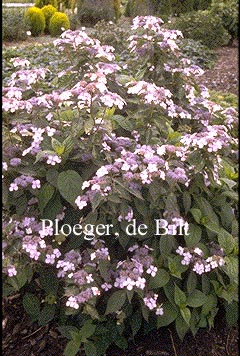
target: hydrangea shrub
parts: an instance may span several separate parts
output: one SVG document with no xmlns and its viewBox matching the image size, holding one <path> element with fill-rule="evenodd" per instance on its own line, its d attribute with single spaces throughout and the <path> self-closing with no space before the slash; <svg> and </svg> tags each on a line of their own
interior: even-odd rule
<svg viewBox="0 0 240 356">
<path fill-rule="evenodd" d="M 182 36 L 181 31 L 164 29 L 160 18 L 147 16 L 134 18 L 130 33 L 127 59 L 115 56 L 113 47 L 87 35 L 83 30 L 73 31 L 67 30 L 53 43 L 64 58 L 61 68 L 33 67 L 28 59 L 12 58 L 12 66 L 17 69 L 4 81 L 3 94 L 3 127 L 4 131 L 3 152 L 3 263 L 4 295 L 9 295 L 25 286 L 23 305 L 33 321 L 43 325 L 54 319 L 59 323 L 59 331 L 69 339 L 64 355 L 75 355 L 83 344 L 86 355 L 103 355 L 112 343 L 123 349 L 147 326 L 151 329 L 174 324 L 181 340 L 188 331 L 195 335 L 199 328 L 212 327 L 219 308 L 225 308 L 227 322 L 235 323 L 238 293 L 237 198 L 237 110 L 232 107 L 222 107 L 210 100 L 207 88 L 197 85 L 197 78 L 204 71 L 181 56 L 176 40 Z"/>
</svg>

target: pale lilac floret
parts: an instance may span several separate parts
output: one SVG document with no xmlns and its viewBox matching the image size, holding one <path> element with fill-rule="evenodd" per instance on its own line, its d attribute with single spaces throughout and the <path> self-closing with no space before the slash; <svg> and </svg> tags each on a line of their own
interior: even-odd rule
<svg viewBox="0 0 240 356">
<path fill-rule="evenodd" d="M 155 277 L 155 276 L 157 272 L 157 267 L 156 267 L 152 265 L 146 270 L 148 271 L 145 271 L 153 277 Z"/>
<path fill-rule="evenodd" d="M 9 277 L 12 277 L 17 275 L 17 271 L 15 267 L 13 266 L 7 268 L 7 272 Z"/>
<path fill-rule="evenodd" d="M 66 306 L 68 306 L 75 309 L 79 309 L 79 304 L 77 302 L 77 298 L 73 296 L 70 296 L 67 301 L 66 304 Z"/>
</svg>

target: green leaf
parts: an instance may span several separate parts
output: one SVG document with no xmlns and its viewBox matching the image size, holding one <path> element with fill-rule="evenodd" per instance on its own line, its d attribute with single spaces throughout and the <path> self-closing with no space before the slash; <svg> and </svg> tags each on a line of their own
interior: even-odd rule
<svg viewBox="0 0 240 356">
<path fill-rule="evenodd" d="M 201 210 L 196 208 L 192 208 L 191 210 L 190 208 L 190 211 L 195 221 L 196 221 L 199 225 L 202 217 L 202 215 Z"/>
<path fill-rule="evenodd" d="M 168 267 L 171 274 L 172 275 L 180 279 L 181 279 L 181 274 L 187 270 L 188 268 L 188 266 L 184 265 L 181 264 L 182 259 L 181 256 L 175 256 L 173 257 L 169 256 L 168 259 Z"/>
<path fill-rule="evenodd" d="M 108 300 L 105 315 L 116 312 L 122 308 L 126 300 L 126 293 L 124 290 L 120 290 L 113 293 Z"/>
<path fill-rule="evenodd" d="M 45 304 L 39 315 L 38 319 L 38 323 L 40 326 L 43 325 L 47 324 L 49 322 L 54 318 L 56 309 L 56 305 Z"/>
<path fill-rule="evenodd" d="M 223 249 L 225 254 L 230 254 L 233 250 L 235 245 L 235 241 L 232 235 L 225 230 L 226 229 L 221 228 L 219 233 L 218 234 L 218 240 L 219 244 Z"/>
<path fill-rule="evenodd" d="M 78 352 L 80 348 L 81 342 L 76 342 L 72 340 L 68 342 L 64 351 L 64 355 L 67 356 L 75 356 Z"/>
<path fill-rule="evenodd" d="M 186 303 L 187 298 L 184 292 L 175 284 L 174 293 L 174 300 L 176 304 L 180 307 L 184 306 Z"/>
<path fill-rule="evenodd" d="M 86 354 L 86 356 L 96 356 L 97 354 L 97 350 L 93 342 L 85 342 L 84 345 L 84 350 Z"/>
<path fill-rule="evenodd" d="M 142 323 L 142 316 L 140 311 L 136 311 L 131 317 L 130 321 L 130 325 L 132 330 L 133 336 L 135 336 L 137 334 L 141 327 Z"/>
<path fill-rule="evenodd" d="M 96 327 L 96 325 L 94 325 L 92 320 L 87 320 L 84 324 L 82 328 L 80 329 L 79 334 L 81 337 L 82 342 L 86 342 L 88 338 L 92 336 L 94 334 Z"/>
<path fill-rule="evenodd" d="M 132 131 L 133 129 L 133 125 L 129 118 L 127 117 L 126 117 L 119 115 L 113 115 L 112 118 L 113 121 L 115 122 L 121 127 L 127 131 Z"/>
<path fill-rule="evenodd" d="M 181 315 L 188 326 L 189 326 L 190 321 L 191 317 L 191 313 L 189 308 L 185 307 L 184 308 L 180 308 L 180 311 Z"/>
<path fill-rule="evenodd" d="M 197 277 L 195 272 L 191 271 L 190 272 L 187 279 L 187 290 L 189 294 L 193 292 L 195 290 L 197 283 Z"/>
<path fill-rule="evenodd" d="M 52 137 L 51 142 L 52 147 L 56 154 L 60 156 L 64 153 L 65 147 L 63 143 L 59 142 L 56 138 Z"/>
<path fill-rule="evenodd" d="M 151 289 L 160 288 L 167 284 L 170 278 L 170 276 L 168 272 L 166 270 L 162 269 L 158 269 L 155 276 L 150 278 L 149 283 L 149 288 Z"/>
<path fill-rule="evenodd" d="M 157 317 L 157 328 L 163 327 L 168 325 L 172 323 L 177 317 L 179 313 L 177 309 L 168 301 L 163 303 L 163 315 Z"/>
<path fill-rule="evenodd" d="M 188 213 L 189 209 L 190 211 L 191 205 L 191 197 L 190 193 L 189 193 L 186 191 L 184 191 L 183 194 L 183 205 L 185 210 L 185 214 Z"/>
<path fill-rule="evenodd" d="M 211 310 L 217 306 L 218 300 L 216 296 L 212 294 L 206 296 L 204 304 L 202 305 L 201 314 L 207 316 L 211 311 Z"/>
<path fill-rule="evenodd" d="M 47 183 L 45 183 L 40 189 L 38 196 L 38 199 L 39 203 L 38 204 L 41 214 L 43 213 L 43 209 L 45 208 L 52 197 L 54 193 L 55 189 L 51 184 Z"/>
<path fill-rule="evenodd" d="M 95 211 L 100 204 L 104 199 L 104 197 L 100 194 L 102 193 L 97 192 L 91 200 L 91 203 L 93 212 Z"/>
<path fill-rule="evenodd" d="M 23 297 L 23 305 L 25 310 L 29 315 L 34 316 L 38 316 L 40 313 L 40 303 L 39 299 L 33 294 L 31 293 L 25 293 L 25 295 Z"/>
<path fill-rule="evenodd" d="M 192 248 L 190 247 L 195 247 L 197 244 L 201 239 L 202 230 L 201 229 L 199 226 L 192 224 L 189 225 L 189 230 L 188 235 L 184 235 L 184 239 L 186 243 L 187 247 Z"/>
<path fill-rule="evenodd" d="M 56 190 L 54 194 L 54 195 L 48 203 L 43 212 L 42 217 L 43 219 L 47 219 L 52 220 L 56 219 L 57 213 L 58 215 L 61 211 L 63 207 L 61 201 L 60 195 Z"/>
<path fill-rule="evenodd" d="M 161 254 L 165 257 L 170 255 L 174 247 L 175 240 L 174 236 L 168 235 L 164 235 L 160 236 L 159 246 Z"/>
<path fill-rule="evenodd" d="M 63 197 L 65 199 L 72 205 L 76 207 L 75 199 L 81 194 L 82 190 L 82 183 L 83 183 L 82 179 L 78 173 L 76 171 L 72 170 L 66 170 L 68 171 L 61 172 L 58 176 L 57 185 L 58 183 L 58 188 L 60 193 Z"/>
<path fill-rule="evenodd" d="M 93 119 L 91 118 L 87 119 L 84 123 L 84 129 L 86 134 L 90 133 L 95 124 Z"/>
<path fill-rule="evenodd" d="M 226 265 L 222 266 L 223 271 L 227 274 L 231 281 L 232 282 L 237 284 L 238 282 L 239 267 L 238 262 L 238 258 L 236 257 L 232 257 L 233 256 L 229 257 L 225 257 L 225 264 Z"/>
<path fill-rule="evenodd" d="M 72 339 L 70 332 L 73 332 L 78 333 L 79 329 L 78 331 L 77 327 L 70 325 L 65 325 L 61 326 L 57 327 L 57 328 L 61 334 L 63 336 L 67 338 L 68 339 Z"/>
<path fill-rule="evenodd" d="M 58 174 L 59 174 L 57 170 L 54 168 L 49 168 L 46 172 L 46 180 L 52 185 L 56 188 L 57 188 L 57 184 Z"/>
<path fill-rule="evenodd" d="M 59 283 L 59 279 L 57 277 L 56 272 L 55 274 L 52 270 L 46 269 L 48 270 L 44 270 L 40 271 L 39 283 L 46 293 L 47 294 L 52 294 L 56 295 L 58 290 Z"/>
<path fill-rule="evenodd" d="M 207 299 L 205 294 L 198 290 L 196 290 L 192 292 L 187 298 L 186 304 L 191 307 L 192 307 L 196 308 L 201 306 L 206 302 L 206 298 Z"/>
<path fill-rule="evenodd" d="M 175 321 L 175 325 L 177 333 L 180 339 L 183 341 L 184 337 L 189 329 L 189 326 L 188 325 L 182 317 L 183 316 L 179 316 Z"/>
</svg>

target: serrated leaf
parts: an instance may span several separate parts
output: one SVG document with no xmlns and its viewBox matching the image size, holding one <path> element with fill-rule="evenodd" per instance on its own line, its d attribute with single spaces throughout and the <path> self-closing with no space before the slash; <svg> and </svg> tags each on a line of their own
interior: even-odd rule
<svg viewBox="0 0 240 356">
<path fill-rule="evenodd" d="M 86 134 L 90 133 L 93 128 L 95 124 L 93 119 L 91 118 L 87 119 L 84 123 L 84 129 Z"/>
<path fill-rule="evenodd" d="M 75 356 L 78 352 L 80 348 L 81 342 L 76 342 L 72 340 L 68 342 L 64 350 L 64 355 L 67 356 Z"/>
<path fill-rule="evenodd" d="M 59 283 L 59 279 L 57 277 L 56 273 L 48 269 L 48 270 L 44 271 L 46 270 L 41 271 L 39 279 L 39 282 L 44 291 L 48 294 L 52 294 L 56 295 L 57 293 Z"/>
<path fill-rule="evenodd" d="M 140 311 L 138 311 L 136 312 L 132 315 L 130 320 L 130 324 L 132 331 L 133 336 L 135 336 L 137 334 L 141 327 L 142 323 L 142 316 Z"/>
<path fill-rule="evenodd" d="M 194 290 L 187 298 L 186 303 L 188 306 L 196 308 L 201 306 L 206 302 L 206 298 L 207 299 L 205 294 L 198 290 Z"/>
<path fill-rule="evenodd" d="M 151 289 L 160 288 L 167 284 L 170 278 L 170 276 L 168 272 L 166 270 L 162 269 L 158 269 L 155 276 L 150 278 L 149 283 L 149 288 Z"/>
<path fill-rule="evenodd" d="M 181 307 L 186 304 L 187 297 L 186 296 L 184 292 L 175 284 L 174 293 L 174 300 L 177 306 Z"/>
<path fill-rule="evenodd" d="M 126 293 L 124 290 L 120 290 L 113 293 L 108 300 L 105 315 L 119 311 L 123 306 L 126 300 Z"/>
<path fill-rule="evenodd" d="M 190 321 L 191 317 L 191 312 L 189 308 L 185 307 L 184 308 L 180 308 L 180 311 L 181 315 L 188 326 L 189 326 Z"/>
<path fill-rule="evenodd" d="M 129 118 L 127 117 L 126 117 L 119 115 L 113 115 L 112 118 L 113 121 L 115 122 L 121 127 L 127 131 L 132 131 L 133 129 L 133 125 Z"/>
<path fill-rule="evenodd" d="M 56 138 L 52 137 L 51 142 L 52 147 L 56 154 L 60 156 L 64 153 L 65 147 L 63 143 L 59 142 Z"/>
<path fill-rule="evenodd" d="M 59 174 L 57 170 L 54 168 L 49 168 L 46 172 L 46 179 L 50 184 L 56 188 L 57 188 L 57 184 L 58 174 Z"/>
<path fill-rule="evenodd" d="M 76 198 L 80 195 L 82 191 L 81 187 L 83 182 L 81 177 L 76 171 L 72 170 L 69 170 L 62 172 L 58 175 L 58 179 L 57 182 L 59 191 L 63 198 L 67 200 L 72 206 L 76 207 L 76 203 L 75 202 Z"/>
<path fill-rule="evenodd" d="M 84 324 L 82 328 L 80 329 L 79 334 L 81 338 L 82 342 L 86 342 L 88 338 L 92 336 L 94 334 L 96 327 L 97 326 L 93 324 L 92 320 L 87 320 Z"/>
<path fill-rule="evenodd" d="M 197 283 L 197 277 L 195 272 L 191 271 L 190 272 L 187 279 L 187 290 L 189 294 L 193 292 L 196 287 Z"/>
<path fill-rule="evenodd" d="M 180 339 L 183 341 L 184 337 L 189 329 L 189 327 L 185 321 L 182 317 L 183 316 L 179 316 L 175 321 L 175 325 L 177 333 Z"/>
<path fill-rule="evenodd" d="M 188 235 L 184 235 L 184 239 L 186 243 L 187 247 L 191 248 L 192 247 L 196 246 L 197 244 L 201 239 L 202 230 L 201 229 L 199 226 L 192 224 L 189 225 L 189 230 Z"/>
<path fill-rule="evenodd" d="M 229 254 L 233 251 L 235 244 L 235 242 L 233 236 L 225 230 L 226 229 L 221 228 L 219 233 L 218 234 L 218 240 L 219 244 L 223 249 L 225 254 Z"/>
<path fill-rule="evenodd" d="M 34 316 L 38 316 L 40 312 L 40 302 L 39 300 L 34 294 L 30 293 L 26 293 L 23 297 L 23 305 L 25 310 L 29 315 Z"/>
<path fill-rule="evenodd" d="M 177 309 L 168 301 L 163 303 L 163 315 L 157 317 L 157 328 L 167 326 L 173 322 L 177 317 L 179 313 Z"/>
<path fill-rule="evenodd" d="M 192 208 L 191 210 L 190 208 L 190 213 L 191 213 L 195 221 L 199 224 L 200 224 L 202 216 L 202 214 L 201 210 L 196 208 Z"/>
<path fill-rule="evenodd" d="M 84 345 L 84 350 L 86 354 L 86 356 L 96 356 L 97 354 L 97 350 L 93 342 L 85 342 Z"/>
<path fill-rule="evenodd" d="M 77 327 L 70 325 L 65 325 L 61 326 L 57 327 L 57 328 L 60 332 L 62 336 L 66 337 L 67 339 L 71 339 L 71 335 L 70 332 L 73 332 L 78 333 L 79 329 L 78 331 Z"/>
<path fill-rule="evenodd" d="M 56 305 L 45 304 L 39 315 L 38 319 L 38 323 L 40 326 L 48 323 L 54 318 L 56 309 Z"/>
<path fill-rule="evenodd" d="M 45 183 L 40 189 L 38 196 L 38 206 L 41 213 L 41 214 L 43 213 L 43 209 L 45 208 L 52 197 L 54 193 L 55 189 L 51 184 L 47 183 Z"/>
</svg>

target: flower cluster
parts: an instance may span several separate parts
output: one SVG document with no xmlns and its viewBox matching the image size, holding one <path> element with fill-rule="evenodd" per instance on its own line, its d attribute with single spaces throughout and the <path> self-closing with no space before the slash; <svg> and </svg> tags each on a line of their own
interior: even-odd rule
<svg viewBox="0 0 240 356">
<path fill-rule="evenodd" d="M 176 251 L 178 255 L 183 256 L 182 262 L 181 260 L 182 265 L 190 265 L 190 263 L 193 267 L 192 269 L 195 273 L 200 275 L 204 273 L 209 272 L 215 268 L 223 266 L 225 263 L 224 259 L 221 254 L 223 252 L 220 250 L 220 254 L 216 254 L 205 259 L 203 256 L 204 255 L 202 250 L 198 247 L 191 249 L 184 247 L 179 246 L 177 250 Z"/>
</svg>

